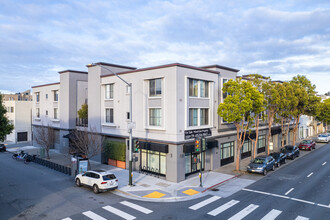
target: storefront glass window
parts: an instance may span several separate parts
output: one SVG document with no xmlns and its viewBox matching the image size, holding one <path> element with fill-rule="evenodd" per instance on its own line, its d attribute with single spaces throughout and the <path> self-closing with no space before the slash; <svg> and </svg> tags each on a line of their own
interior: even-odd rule
<svg viewBox="0 0 330 220">
<path fill-rule="evenodd" d="M 230 157 L 234 156 L 234 142 L 231 142 L 227 143 L 221 144 L 221 159 L 229 158 Z"/>
</svg>

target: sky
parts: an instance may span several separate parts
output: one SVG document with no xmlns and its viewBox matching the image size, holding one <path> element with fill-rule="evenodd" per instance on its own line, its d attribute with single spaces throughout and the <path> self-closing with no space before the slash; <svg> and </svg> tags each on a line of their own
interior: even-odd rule
<svg viewBox="0 0 330 220">
<path fill-rule="evenodd" d="M 304 75 L 313 83 L 320 95 L 330 91 L 330 0 L 290 0 L 286 1 L 270 0 L 266 1 L 256 0 L 239 0 L 235 1 L 213 0 L 175 0 L 171 1 L 111 0 L 0 0 L 0 92 L 5 93 L 21 92 L 37 85 L 59 82 L 59 71 L 70 69 L 72 70 L 87 71 L 86 65 L 90 63 L 104 62 L 141 68 L 173 63 L 181 63 L 194 66 L 203 66 L 216 64 L 240 70 L 239 75 L 252 74 L 257 73 L 275 80 L 287 81 L 298 74 Z"/>
</svg>

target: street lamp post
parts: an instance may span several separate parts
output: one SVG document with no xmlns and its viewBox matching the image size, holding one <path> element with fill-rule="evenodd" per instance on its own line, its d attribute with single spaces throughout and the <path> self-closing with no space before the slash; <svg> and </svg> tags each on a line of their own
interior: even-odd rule
<svg viewBox="0 0 330 220">
<path fill-rule="evenodd" d="M 132 140 L 132 128 L 133 124 L 132 117 L 132 83 L 129 83 L 122 78 L 110 69 L 99 64 L 89 64 L 86 66 L 90 67 L 96 65 L 94 66 L 99 66 L 107 70 L 113 74 L 117 77 L 127 85 L 129 89 L 130 98 L 129 105 L 129 117 L 130 115 L 129 122 L 129 184 L 130 186 L 134 185 L 132 183 L 132 147 L 133 149 Z"/>
</svg>

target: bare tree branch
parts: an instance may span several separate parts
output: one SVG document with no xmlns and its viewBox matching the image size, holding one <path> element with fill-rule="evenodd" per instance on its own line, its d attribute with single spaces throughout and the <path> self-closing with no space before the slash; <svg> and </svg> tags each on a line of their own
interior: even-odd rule
<svg viewBox="0 0 330 220">
<path fill-rule="evenodd" d="M 40 146 L 45 149 L 47 155 L 47 159 L 50 159 L 49 152 L 50 149 L 54 146 L 55 138 L 55 129 L 49 126 L 41 126 L 39 127 L 35 127 L 35 131 L 34 136 L 35 140 L 39 146 L 40 144 Z"/>
</svg>

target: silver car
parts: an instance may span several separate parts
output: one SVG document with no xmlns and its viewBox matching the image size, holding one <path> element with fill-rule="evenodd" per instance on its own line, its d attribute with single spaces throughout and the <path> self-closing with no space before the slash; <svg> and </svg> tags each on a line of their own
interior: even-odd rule
<svg viewBox="0 0 330 220">
<path fill-rule="evenodd" d="M 328 135 L 329 134 L 322 134 L 318 135 L 318 136 L 316 140 L 316 142 L 323 142 L 328 143 L 330 138 Z"/>
</svg>

